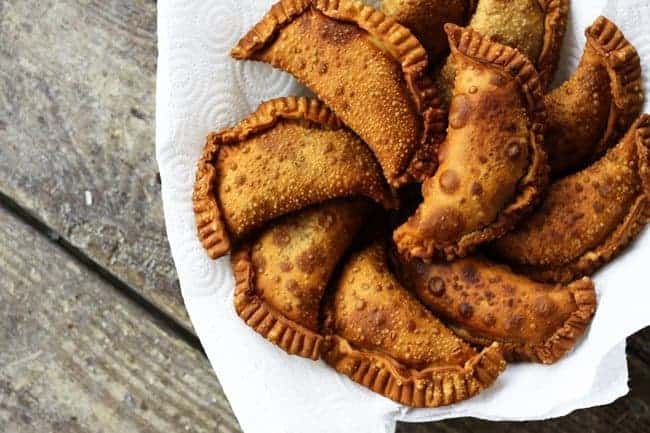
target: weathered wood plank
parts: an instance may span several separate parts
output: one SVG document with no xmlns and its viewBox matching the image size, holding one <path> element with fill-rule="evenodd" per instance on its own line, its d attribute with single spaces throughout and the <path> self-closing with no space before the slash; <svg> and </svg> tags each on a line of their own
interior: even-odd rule
<svg viewBox="0 0 650 433">
<path fill-rule="evenodd" d="M 239 432 L 238 424 L 208 363 L 201 353 L 179 340 L 151 321 L 146 312 L 125 298 L 59 248 L 0 208 L 0 313 L 0 432 L 22 433 L 61 432 L 116 432 Z"/>
<path fill-rule="evenodd" d="M 650 327 L 646 328 L 638 333 L 632 338 L 628 339 L 628 349 L 636 354 L 640 358 L 650 365 Z"/>
<path fill-rule="evenodd" d="M 164 230 L 161 200 L 154 154 L 154 112 L 156 49 L 156 4 L 149 0 L 44 0 L 36 4 L 19 0 L 0 0 L 0 191 L 12 198 L 97 262 L 108 269 L 165 312 L 191 328 L 184 309 Z"/>
</svg>

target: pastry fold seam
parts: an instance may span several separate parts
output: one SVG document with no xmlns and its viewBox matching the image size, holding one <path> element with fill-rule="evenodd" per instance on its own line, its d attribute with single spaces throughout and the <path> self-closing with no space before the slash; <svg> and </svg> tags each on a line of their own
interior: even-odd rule
<svg viewBox="0 0 650 433">
<path fill-rule="evenodd" d="M 381 353 L 357 349 L 344 339 L 336 335 L 328 335 L 324 345 L 323 358 L 338 371 L 346 375 L 356 382 L 384 396 L 402 404 L 413 407 L 437 407 L 451 404 L 468 399 L 491 385 L 505 368 L 500 345 L 495 343 L 470 359 L 462 366 L 439 366 L 416 370 L 403 366 L 388 356 Z"/>
<path fill-rule="evenodd" d="M 601 15 L 585 32 L 587 39 L 587 44 L 599 54 L 610 77 L 610 89 L 612 97 L 612 102 L 606 130 L 600 142 L 596 145 L 594 153 L 598 155 L 602 154 L 613 140 L 619 138 L 641 110 L 644 98 L 642 91 L 641 77 L 642 73 L 640 59 L 636 50 L 629 42 L 615 24 Z"/>
<path fill-rule="evenodd" d="M 234 302 L 235 310 L 245 323 L 266 339 L 278 346 L 287 353 L 315 360 L 319 359 L 323 340 L 322 336 L 289 319 L 274 308 L 258 295 L 254 287 L 254 272 L 251 260 L 250 247 L 244 246 L 233 254 L 231 260 L 235 279 Z"/>
<path fill-rule="evenodd" d="M 218 204 L 215 189 L 217 171 L 214 163 L 220 150 L 220 143 L 217 134 L 211 133 L 208 137 L 202 156 L 198 163 L 192 198 L 195 217 L 199 240 L 210 258 L 216 259 L 227 253 L 231 247 L 230 237 L 224 221 L 222 212 Z"/>
<path fill-rule="evenodd" d="M 542 49 L 536 62 L 539 73 L 542 88 L 547 89 L 553 79 L 558 66 L 561 45 L 565 34 L 569 9 L 569 0 L 539 0 L 539 4 L 545 14 L 544 29 L 544 37 Z"/>
</svg>

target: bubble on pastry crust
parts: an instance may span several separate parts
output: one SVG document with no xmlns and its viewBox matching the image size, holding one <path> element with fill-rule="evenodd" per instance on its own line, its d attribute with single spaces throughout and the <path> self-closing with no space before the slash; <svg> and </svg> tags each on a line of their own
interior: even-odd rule
<svg viewBox="0 0 650 433">
<path fill-rule="evenodd" d="M 467 319 L 471 318 L 474 312 L 474 311 L 473 307 L 469 304 L 465 302 L 461 302 L 459 305 L 458 310 L 461 317 Z"/>
<path fill-rule="evenodd" d="M 452 241 L 462 234 L 465 227 L 464 217 L 457 209 L 449 207 L 444 207 L 435 210 L 428 218 L 422 220 L 422 231 L 425 236 L 431 236 L 441 241 Z"/>
<path fill-rule="evenodd" d="M 540 317 L 550 317 L 554 312 L 556 308 L 555 304 L 553 302 L 549 297 L 545 296 L 540 296 L 534 300 L 532 307 L 534 313 Z"/>
<path fill-rule="evenodd" d="M 476 267 L 470 264 L 466 264 L 468 265 L 463 266 L 461 270 L 461 276 L 467 283 L 472 284 L 477 284 L 480 280 L 480 276 L 478 271 Z"/>
<path fill-rule="evenodd" d="M 594 186 L 596 189 L 599 195 L 604 199 L 608 197 L 612 194 L 613 188 L 612 186 L 613 182 L 611 179 L 607 179 L 603 184 L 598 186 L 598 187 Z"/>
<path fill-rule="evenodd" d="M 300 286 L 298 282 L 294 279 L 289 279 L 285 284 L 285 286 L 290 292 L 295 294 L 299 292 L 300 288 Z"/>
<path fill-rule="evenodd" d="M 279 266 L 281 271 L 284 272 L 289 272 L 293 269 L 293 265 L 290 262 L 284 261 L 282 262 L 281 262 Z"/>
<path fill-rule="evenodd" d="M 439 183 L 442 191 L 446 193 L 451 194 L 457 191 L 460 185 L 460 177 L 456 171 L 452 169 L 448 169 L 442 173 L 439 179 Z"/>
<path fill-rule="evenodd" d="M 525 317 L 519 314 L 514 314 L 516 315 L 511 316 L 506 319 L 506 329 L 510 332 L 521 331 L 523 327 L 525 321 Z"/>
<path fill-rule="evenodd" d="M 324 252 L 320 246 L 312 246 L 306 250 L 301 253 L 296 260 L 296 264 L 298 268 L 303 272 L 307 274 L 313 273 L 316 269 L 324 264 L 326 259 Z"/>
<path fill-rule="evenodd" d="M 429 290 L 434 296 L 439 297 L 443 296 L 445 292 L 445 283 L 443 279 L 442 278 L 435 276 L 437 277 L 433 277 L 429 280 L 428 285 Z"/>
<path fill-rule="evenodd" d="M 272 238 L 273 244 L 279 247 L 283 247 L 288 245 L 291 241 L 291 237 L 287 229 L 283 227 L 280 227 L 274 230 Z"/>
<path fill-rule="evenodd" d="M 470 193 L 474 196 L 481 196 L 483 192 L 483 188 L 480 182 L 476 181 L 474 182 L 473 182 L 470 188 Z"/>
<path fill-rule="evenodd" d="M 234 182 L 236 186 L 241 186 L 245 184 L 246 182 L 246 175 L 242 174 L 236 177 Z"/>
<path fill-rule="evenodd" d="M 499 74 L 493 74 L 491 77 L 489 83 L 497 87 L 502 87 L 508 84 L 508 80 Z"/>
<path fill-rule="evenodd" d="M 412 332 L 416 330 L 416 323 L 413 319 L 409 319 L 406 324 L 408 331 Z"/>
<path fill-rule="evenodd" d="M 482 317 L 482 320 L 483 324 L 489 327 L 491 327 L 495 325 L 496 323 L 496 318 L 493 314 L 489 313 L 488 313 Z"/>
<path fill-rule="evenodd" d="M 326 229 L 328 229 L 332 227 L 335 222 L 336 216 L 337 215 L 327 212 L 326 212 L 319 215 L 318 220 L 318 224 L 321 228 Z"/>
<path fill-rule="evenodd" d="M 506 152 L 507 156 L 510 160 L 516 160 L 523 154 L 522 149 L 525 144 L 520 142 L 518 139 L 514 139 L 508 143 Z"/>
<path fill-rule="evenodd" d="M 452 102 L 449 115 L 449 124 L 451 128 L 458 129 L 462 128 L 468 123 L 471 113 L 471 102 L 469 96 L 463 94 L 454 96 Z"/>
<path fill-rule="evenodd" d="M 605 208 L 605 206 L 600 202 L 595 202 L 592 207 L 596 213 L 600 213 L 604 212 Z"/>
</svg>

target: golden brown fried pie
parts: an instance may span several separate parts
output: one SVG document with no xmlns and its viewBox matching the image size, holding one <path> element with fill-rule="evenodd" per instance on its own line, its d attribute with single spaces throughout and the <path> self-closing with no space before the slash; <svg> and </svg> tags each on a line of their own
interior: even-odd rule
<svg viewBox="0 0 650 433">
<path fill-rule="evenodd" d="M 467 26 L 495 41 L 517 49 L 532 61 L 539 73 L 542 88 L 546 89 L 552 80 L 556 70 L 559 58 L 561 44 L 566 28 L 570 0 L 479 0 L 475 13 Z M 453 86 L 455 74 L 455 66 L 452 58 L 448 58 L 436 75 L 436 83 L 440 88 L 442 98 L 449 103 Z"/>
<path fill-rule="evenodd" d="M 371 207 L 369 203 L 360 199 L 336 199 L 284 217 L 273 222 L 256 240 L 238 248 L 231 258 L 236 279 L 235 298 L 235 309 L 245 322 L 263 336 L 289 353 L 313 359 L 319 359 L 322 340 L 319 330 L 319 310 L 324 291 L 335 267 L 354 238 Z"/>
<path fill-rule="evenodd" d="M 489 40 L 471 29 L 465 29 L 448 24 L 447 29 L 457 72 L 453 98 L 450 109 L 448 134 L 440 150 L 440 165 L 435 175 L 424 182 L 422 190 L 424 201 L 413 216 L 394 232 L 394 239 L 401 254 L 426 259 L 436 256 L 451 259 L 467 255 L 476 246 L 499 237 L 515 225 L 537 200 L 547 181 L 548 168 L 542 146 L 545 114 L 538 76 L 532 64 L 516 50 Z"/>
<path fill-rule="evenodd" d="M 385 14 L 394 18 L 403 25 L 411 30 L 428 52 L 430 62 L 437 59 L 448 50 L 447 38 L 443 27 L 445 23 L 464 24 L 470 12 L 472 0 L 384 0 L 381 4 L 381 9 Z"/>
<path fill-rule="evenodd" d="M 508 267 L 494 263 L 480 257 L 470 257 L 450 263 L 442 262 L 426 264 L 419 260 L 402 261 L 401 271 L 406 285 L 412 288 L 419 298 L 434 314 L 447 322 L 455 332 L 465 340 L 480 345 L 488 345 L 495 341 L 501 343 L 506 358 L 510 361 L 530 361 L 548 364 L 555 362 L 571 349 L 590 323 L 596 308 L 596 297 L 593 282 L 586 277 L 566 285 L 550 285 L 535 282 L 525 277 L 514 274 Z"/>
<path fill-rule="evenodd" d="M 600 17 L 586 31 L 587 41 L 579 67 L 568 81 L 545 97 L 545 101 L 548 113 L 548 121 L 545 143 L 550 165 L 554 174 L 559 175 L 581 168 L 601 156 L 609 146 L 617 142 L 641 111 L 644 98 L 642 88 L 640 59 L 635 49 L 613 23 L 604 17 Z"/>
<path fill-rule="evenodd" d="M 424 73 L 427 68 L 427 57 L 424 49 L 410 31 L 382 13 L 353 0 L 281 0 L 267 14 L 239 43 L 232 51 L 233 58 L 264 61 L 292 74 L 311 89 L 338 115 L 341 120 L 367 143 L 374 153 L 387 179 L 392 186 L 399 187 L 408 182 L 421 179 L 435 170 L 435 150 L 444 135 L 445 120 L 435 88 Z"/>
<path fill-rule="evenodd" d="M 637 235 L 648 222 L 650 193 L 650 115 L 643 115 L 634 124 L 618 145 L 608 151 L 604 157 L 584 170 L 555 182 L 552 186 L 541 208 L 529 217 L 516 229 L 495 243 L 493 249 L 499 256 L 520 267 L 523 272 L 542 281 L 568 282 L 580 276 L 589 275 L 611 260 Z"/>
<path fill-rule="evenodd" d="M 334 114 L 319 101 L 305 98 L 280 98 L 262 104 L 257 111 L 233 128 L 210 134 L 198 165 L 193 197 L 194 208 L 200 241 L 213 259 L 228 253 L 233 241 L 239 241 L 270 220 L 293 211 L 334 198 L 354 196 L 366 196 L 388 207 L 395 206 L 395 201 L 371 152 L 357 136 L 345 128 Z"/>
<path fill-rule="evenodd" d="M 388 268 L 386 248 L 380 243 L 376 243 L 350 258 L 345 265 L 332 298 L 326 307 L 325 332 L 327 340 L 324 346 L 323 358 L 338 371 L 376 392 L 403 404 L 416 407 L 433 407 L 450 404 L 469 398 L 491 385 L 505 367 L 500 346 L 496 343 L 478 354 L 446 327 L 402 287 Z"/>
</svg>

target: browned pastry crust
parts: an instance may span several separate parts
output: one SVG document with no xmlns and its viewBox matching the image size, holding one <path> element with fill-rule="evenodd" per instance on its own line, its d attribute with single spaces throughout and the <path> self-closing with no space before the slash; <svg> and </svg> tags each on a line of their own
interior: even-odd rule
<svg viewBox="0 0 650 433">
<path fill-rule="evenodd" d="M 449 323 L 450 327 L 465 340 L 480 345 L 488 345 L 495 341 L 501 343 L 506 359 L 510 361 L 530 361 L 548 364 L 556 362 L 571 349 L 590 323 L 596 310 L 596 295 L 592 281 L 586 277 L 566 285 L 551 285 L 539 283 L 514 273 L 507 267 L 479 257 L 470 257 L 450 263 L 442 262 L 426 264 L 419 260 L 401 261 L 401 273 L 407 285 L 414 290 L 420 300 L 436 315 Z"/>
<path fill-rule="evenodd" d="M 634 124 L 622 140 L 601 159 L 584 170 L 560 180 L 553 184 L 541 208 L 523 222 L 521 226 L 509 233 L 493 245 L 494 252 L 518 267 L 523 272 L 541 281 L 567 282 L 584 275 L 589 275 L 614 258 L 647 224 L 650 213 L 650 115 L 642 115 Z"/>
<path fill-rule="evenodd" d="M 441 323 L 398 282 L 388 268 L 386 250 L 380 242 L 352 256 L 345 265 L 338 283 L 334 287 L 333 297 L 325 308 L 325 328 L 326 342 L 323 347 L 323 358 L 338 371 L 376 392 L 405 405 L 416 407 L 433 407 L 455 403 L 471 397 L 491 385 L 505 367 L 500 346 L 496 343 L 478 354 Z"/>
<path fill-rule="evenodd" d="M 548 172 L 545 153 L 542 148 L 545 114 L 541 89 L 537 73 L 531 63 L 516 50 L 492 41 L 473 30 L 447 25 L 452 52 L 458 67 L 454 95 L 450 109 L 448 135 L 440 150 L 440 167 L 434 176 L 426 180 L 422 189 L 424 201 L 413 216 L 394 232 L 394 239 L 401 254 L 426 260 L 435 256 L 449 259 L 465 256 L 477 246 L 501 236 L 515 225 L 536 203 L 547 182 Z"/>
<path fill-rule="evenodd" d="M 198 165 L 193 195 L 193 203 L 199 237 L 210 257 L 217 258 L 226 254 L 234 241 L 240 240 L 268 221 L 284 214 L 337 197 L 366 196 L 388 207 L 395 207 L 395 199 L 382 177 L 381 171 L 372 154 L 358 137 L 344 127 L 336 116 L 322 103 L 313 99 L 292 97 L 276 99 L 262 104 L 257 111 L 234 127 L 210 134 Z"/>
<path fill-rule="evenodd" d="M 426 49 L 432 63 L 448 50 L 447 38 L 443 26 L 447 23 L 462 25 L 469 14 L 472 1 L 467 0 L 382 0 L 381 9 L 385 14 L 394 18 L 400 23 L 411 30 Z"/>
<path fill-rule="evenodd" d="M 233 57 L 267 62 L 292 74 L 311 89 L 354 131 L 366 142 L 373 151 L 391 185 L 398 187 L 431 174 L 436 168 L 436 147 L 444 136 L 445 114 L 432 82 L 426 77 L 427 57 L 425 50 L 410 31 L 382 13 L 354 0 L 280 0 L 267 14 L 238 44 L 232 51 Z"/>
<path fill-rule="evenodd" d="M 617 142 L 640 113 L 644 99 L 642 88 L 640 59 L 635 49 L 626 39 L 614 23 L 601 16 L 586 31 L 587 42 L 580 65 L 571 78 L 560 87 L 546 96 L 545 101 L 549 117 L 545 143 L 552 171 L 557 175 L 576 170 L 598 158 L 613 144 Z"/>
<path fill-rule="evenodd" d="M 337 199 L 287 216 L 272 223 L 256 240 L 238 248 L 232 257 L 236 283 L 234 299 L 235 309 L 245 322 L 263 336 L 289 353 L 314 359 L 319 359 L 322 338 L 319 334 L 319 310 L 324 291 L 334 269 L 355 236 L 370 208 L 370 204 L 362 200 Z"/>
<path fill-rule="evenodd" d="M 516 48 L 534 63 L 539 74 L 542 89 L 546 89 L 552 80 L 557 69 L 561 45 L 566 29 L 569 7 L 569 0 L 513 0 L 505 2 L 501 0 L 479 0 L 477 6 L 476 11 L 468 26 L 495 41 Z M 451 57 L 437 70 L 435 82 L 440 89 L 442 99 L 448 104 L 450 100 L 455 76 L 455 66 Z"/>
</svg>

